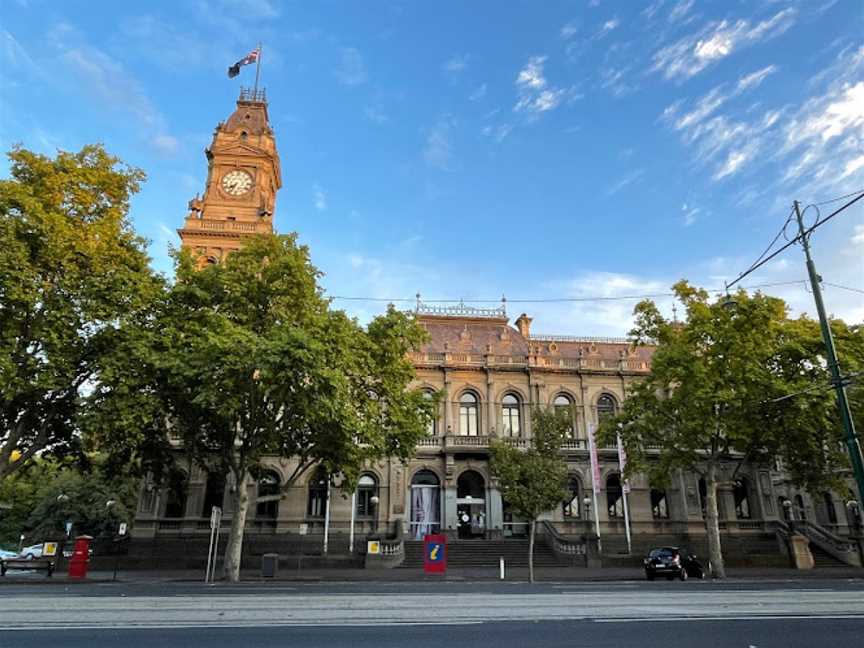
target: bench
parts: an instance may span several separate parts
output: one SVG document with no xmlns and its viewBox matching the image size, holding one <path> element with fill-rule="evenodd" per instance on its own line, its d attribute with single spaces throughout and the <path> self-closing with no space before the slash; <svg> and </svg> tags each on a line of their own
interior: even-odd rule
<svg viewBox="0 0 864 648">
<path fill-rule="evenodd" d="M 55 563 L 54 559 L 48 558 L 37 558 L 31 559 L 13 558 L 7 559 L 0 559 L 0 576 L 5 576 L 7 571 L 11 569 L 16 570 L 30 570 L 35 571 L 42 570 L 46 570 L 48 578 L 52 576 L 55 567 Z"/>
</svg>

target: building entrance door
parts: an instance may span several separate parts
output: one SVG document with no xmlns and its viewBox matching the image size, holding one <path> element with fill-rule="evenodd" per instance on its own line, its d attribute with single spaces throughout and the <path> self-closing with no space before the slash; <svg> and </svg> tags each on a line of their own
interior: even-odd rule
<svg viewBox="0 0 864 648">
<path fill-rule="evenodd" d="M 486 534 L 486 497 L 485 480 L 480 474 L 473 470 L 469 470 L 462 473 L 457 480 L 457 508 L 458 538 L 465 539 L 485 538 Z"/>
</svg>

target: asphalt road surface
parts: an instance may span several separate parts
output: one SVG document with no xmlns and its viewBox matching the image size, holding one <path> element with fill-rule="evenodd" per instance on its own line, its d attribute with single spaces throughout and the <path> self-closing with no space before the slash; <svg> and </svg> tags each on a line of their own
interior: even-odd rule
<svg viewBox="0 0 864 648">
<path fill-rule="evenodd" d="M 438 647 L 444 642 L 458 642 L 459 648 L 487 646 L 534 646 L 603 647 L 607 646 L 796 647 L 859 645 L 864 634 L 864 584 L 861 580 L 775 583 L 546 583 L 535 586 L 515 583 L 320 583 L 220 585 L 210 588 L 196 584 L 10 585 L 0 586 L 0 646 L 4 648 L 54 645 L 135 647 L 262 646 Z"/>
</svg>

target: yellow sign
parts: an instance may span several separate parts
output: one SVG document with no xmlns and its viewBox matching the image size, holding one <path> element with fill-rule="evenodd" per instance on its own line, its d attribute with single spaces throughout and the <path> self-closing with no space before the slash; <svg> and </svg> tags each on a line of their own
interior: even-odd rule
<svg viewBox="0 0 864 648">
<path fill-rule="evenodd" d="M 9 460 L 11 464 L 16 462 L 21 458 L 22 454 L 19 450 L 15 449 L 10 454 Z"/>
<path fill-rule="evenodd" d="M 57 553 L 58 543 L 54 542 L 44 542 L 43 545 L 42 555 L 46 557 L 51 557 L 56 556 Z"/>
<path fill-rule="evenodd" d="M 376 555 L 381 553 L 380 541 L 373 541 L 369 540 L 371 541 L 367 541 L 367 553 Z"/>
</svg>

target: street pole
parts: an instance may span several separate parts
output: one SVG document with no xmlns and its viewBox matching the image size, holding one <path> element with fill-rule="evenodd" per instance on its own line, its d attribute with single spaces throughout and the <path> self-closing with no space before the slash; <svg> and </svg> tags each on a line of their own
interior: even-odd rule
<svg viewBox="0 0 864 648">
<path fill-rule="evenodd" d="M 803 219 L 799 204 L 797 200 L 793 202 L 799 229 L 799 234 L 806 257 L 806 263 L 810 282 L 816 305 L 821 330 L 826 349 L 829 370 L 836 395 L 844 432 L 844 441 L 848 450 L 853 471 L 857 484 L 860 501 L 864 502 L 864 462 L 859 441 L 857 436 L 840 370 L 832 335 L 826 315 L 820 287 L 821 278 L 817 274 L 814 263 L 811 256 L 808 237 L 803 224 Z"/>
</svg>

